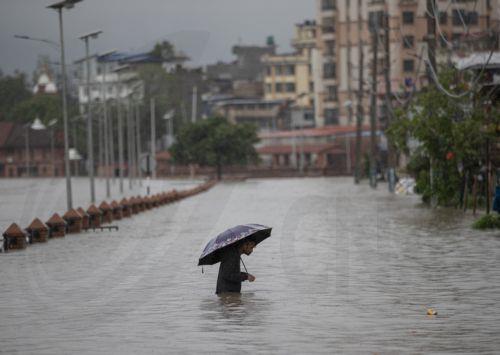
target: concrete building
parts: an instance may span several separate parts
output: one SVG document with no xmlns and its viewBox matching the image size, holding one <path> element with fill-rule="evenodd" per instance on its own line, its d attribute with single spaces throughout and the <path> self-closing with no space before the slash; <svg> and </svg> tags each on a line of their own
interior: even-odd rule
<svg viewBox="0 0 500 355">
<path fill-rule="evenodd" d="M 254 98 L 263 96 L 263 89 L 262 85 L 263 79 L 264 65 L 262 61 L 263 56 L 268 55 L 274 55 L 276 48 L 273 37 L 269 37 L 266 46 L 238 45 L 234 46 L 232 51 L 236 58 L 235 61 L 229 63 L 219 62 L 211 65 L 207 65 L 205 69 L 205 74 L 209 83 L 210 95 L 219 95 L 223 94 L 237 97 Z"/>
<path fill-rule="evenodd" d="M 284 100 L 242 99 L 229 99 L 216 102 L 214 105 L 213 114 L 227 118 L 229 122 L 236 124 L 241 123 L 250 123 L 256 125 L 260 132 L 268 132 L 287 128 L 288 110 L 288 102 Z"/>
<path fill-rule="evenodd" d="M 312 107 L 314 99 L 313 97 L 314 87 L 311 62 L 312 54 L 316 47 L 316 24 L 312 21 L 307 21 L 296 26 L 296 32 L 292 43 L 296 51 L 288 54 L 264 55 L 263 60 L 265 67 L 264 85 L 265 99 L 270 100 L 282 99 L 294 101 L 299 107 Z"/>
<path fill-rule="evenodd" d="M 295 49 L 294 53 L 264 55 L 263 62 L 265 66 L 264 77 L 264 98 L 267 100 L 289 100 L 292 104 L 291 108 L 295 118 L 293 121 L 296 127 L 313 127 L 315 124 L 314 120 L 315 90 L 315 74 L 319 71 L 314 58 L 318 58 L 316 46 L 317 42 L 316 37 L 316 25 L 315 21 L 306 21 L 295 26 L 295 35 L 291 43 Z"/>
<path fill-rule="evenodd" d="M 322 89 L 317 115 L 317 125 L 355 125 L 355 119 L 352 115 L 354 110 L 350 110 L 356 102 L 356 93 L 358 89 L 360 60 L 359 42 L 364 56 L 363 65 L 364 97 L 363 104 L 366 124 L 369 118 L 369 95 L 371 87 L 371 71 L 373 67 L 373 39 L 369 24 L 379 23 L 378 50 L 377 87 L 379 120 L 386 111 L 382 101 L 385 94 L 384 73 L 389 70 L 391 89 L 400 98 L 404 98 L 428 83 L 426 64 L 422 58 L 427 59 L 427 0 L 400 0 L 396 1 L 378 0 L 369 1 L 357 0 L 338 1 L 334 0 L 317 0 L 318 46 L 321 55 Z M 491 49 L 491 31 L 498 28 L 500 16 L 498 1 L 444 1 L 438 0 L 434 12 L 438 18 L 435 35 L 437 39 L 436 57 L 438 62 L 447 62 L 450 50 L 465 52 L 481 47 Z M 390 60 L 386 60 L 385 52 L 384 13 L 388 13 Z"/>
<path fill-rule="evenodd" d="M 258 135 L 261 140 L 256 148 L 261 158 L 263 165 L 269 168 L 290 168 L 300 170 L 320 169 L 335 174 L 351 174 L 354 168 L 356 131 L 355 127 L 343 126 L 329 126 L 324 127 L 296 130 L 269 132 L 262 132 Z M 366 151 L 369 147 L 370 141 L 370 131 L 368 126 L 363 126 L 362 131 L 362 150 Z M 377 139 L 380 139 L 381 132 L 377 131 Z"/>
<path fill-rule="evenodd" d="M 114 100 L 123 99 L 135 93 L 138 99 L 142 100 L 144 93 L 144 88 L 142 83 L 139 79 L 137 71 L 137 66 L 145 63 L 156 63 L 161 64 L 161 61 L 146 53 L 130 55 L 123 53 L 114 53 L 112 54 L 103 56 L 93 55 L 90 59 L 90 99 L 95 102 L 104 100 Z M 81 112 L 85 112 L 89 98 L 87 94 L 87 62 L 85 58 L 75 61 L 75 63 L 78 67 L 77 73 L 78 89 L 78 98 Z M 122 70 L 116 70 L 125 66 L 128 66 Z"/>
</svg>

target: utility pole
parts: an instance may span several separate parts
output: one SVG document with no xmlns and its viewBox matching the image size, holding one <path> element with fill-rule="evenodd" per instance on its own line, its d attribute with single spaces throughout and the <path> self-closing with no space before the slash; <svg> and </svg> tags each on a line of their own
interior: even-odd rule
<svg viewBox="0 0 500 355">
<path fill-rule="evenodd" d="M 356 134 L 356 142 L 355 153 L 356 157 L 355 166 L 355 183 L 359 184 L 361 177 L 361 154 L 362 132 L 362 128 L 364 116 L 363 104 L 364 76 L 364 58 L 362 34 L 363 26 L 363 22 L 361 10 L 362 8 L 362 0 L 358 0 L 358 56 L 359 60 L 358 65 L 358 77 L 359 85 L 358 83 L 357 102 L 357 111 Z"/>
<path fill-rule="evenodd" d="M 111 105 L 109 113 L 110 113 L 108 122 L 109 124 L 109 137 L 108 135 L 109 147 L 110 160 L 111 168 L 111 176 L 113 184 L 115 183 L 115 170 L 116 164 L 114 146 L 113 117 L 113 110 L 112 105 Z"/>
<path fill-rule="evenodd" d="M 370 186 L 373 188 L 377 188 L 376 167 L 377 146 L 376 137 L 377 111 L 377 91 L 378 85 L 377 81 L 378 71 L 378 51 L 379 29 L 379 16 L 375 16 L 375 24 L 371 24 L 372 38 L 372 49 L 373 53 L 372 66 L 371 100 L 370 107 L 370 157 Z"/>
<path fill-rule="evenodd" d="M 426 10 L 427 28 L 427 35 L 426 39 L 427 45 L 427 51 L 429 62 L 427 68 L 427 74 L 429 85 L 433 85 L 432 74 L 432 68 L 437 75 L 438 69 L 436 63 L 436 28 L 437 16 L 433 16 L 435 8 L 436 8 L 436 0 L 427 0 L 426 2 L 427 12 Z M 436 208 L 437 204 L 437 198 L 435 194 L 434 187 L 434 181 L 435 183 L 434 174 L 435 174 L 434 159 L 430 156 L 430 173 L 431 195 L 431 206 Z"/>
<path fill-rule="evenodd" d="M 133 137 L 132 128 L 132 105 L 130 96 L 128 96 L 127 101 L 127 159 L 128 165 L 127 172 L 129 183 L 129 190 L 133 189 L 133 183 L 132 174 L 133 166 L 133 158 L 132 135 Z"/>
<path fill-rule="evenodd" d="M 153 179 L 156 179 L 156 167 L 154 166 L 156 151 L 156 132 L 155 111 L 155 99 L 151 98 L 150 106 L 151 130 L 151 148 L 150 167 Z"/>
<path fill-rule="evenodd" d="M 141 147 L 141 140 L 140 117 L 140 105 L 141 104 L 137 103 L 136 108 L 136 165 L 137 177 L 139 181 L 139 186 L 143 187 L 142 186 L 142 172 L 140 167 Z"/>
<path fill-rule="evenodd" d="M 386 92 L 385 91 L 386 113 L 386 129 L 389 127 L 392 121 L 392 99 L 391 76 L 391 63 L 390 40 L 390 17 L 388 7 L 386 1 L 386 12 L 384 13 L 384 17 L 385 57 L 385 65 L 384 72 Z M 391 140 L 387 136 L 388 142 L 387 148 L 388 150 L 387 154 L 388 172 L 388 186 L 389 192 L 394 193 L 395 189 L 395 151 Z"/>
<path fill-rule="evenodd" d="M 119 183 L 120 193 L 123 194 L 124 190 L 124 182 L 123 184 L 124 176 L 124 162 L 123 131 L 123 109 L 121 99 L 122 98 L 118 97 L 117 106 L 118 130 L 118 154 L 119 176 Z M 120 91 L 122 87 L 120 84 L 119 89 L 120 87 Z"/>
<path fill-rule="evenodd" d="M 94 165 L 93 142 L 93 129 L 91 99 L 90 74 L 90 65 L 89 42 L 89 36 L 82 37 L 85 41 L 86 59 L 86 75 L 87 79 L 86 83 L 87 105 L 87 145 L 88 163 L 90 186 L 90 193 L 91 203 L 95 203 L 95 193 L 94 170 Z"/>
<path fill-rule="evenodd" d="M 351 44 L 350 36 L 348 36 L 347 43 L 347 52 L 348 82 L 347 80 L 348 88 L 348 96 L 350 105 L 347 107 L 348 111 L 348 117 L 349 125 L 351 125 L 353 121 L 353 117 L 352 100 L 353 102 L 352 93 L 352 73 L 351 50 Z M 345 137 L 346 157 L 346 169 L 348 174 L 352 174 L 351 149 L 351 140 L 348 132 Z M 351 5 L 350 0 L 346 1 L 347 13 L 347 19 L 348 33 L 351 33 L 351 24 L 350 7 Z"/>
<path fill-rule="evenodd" d="M 106 74 L 107 64 L 105 60 L 103 63 L 102 86 L 101 91 L 102 89 L 102 104 L 104 127 L 104 162 L 105 170 L 104 170 L 106 182 L 106 195 L 109 199 L 111 195 L 110 187 L 109 164 L 110 166 L 109 147 L 109 129 L 108 114 L 107 101 L 106 94 L 107 96 L 106 78 Z"/>
<path fill-rule="evenodd" d="M 193 88 L 192 105 L 192 122 L 195 123 L 197 118 L 197 95 L 198 97 L 197 90 L 198 92 L 196 84 Z"/>
</svg>

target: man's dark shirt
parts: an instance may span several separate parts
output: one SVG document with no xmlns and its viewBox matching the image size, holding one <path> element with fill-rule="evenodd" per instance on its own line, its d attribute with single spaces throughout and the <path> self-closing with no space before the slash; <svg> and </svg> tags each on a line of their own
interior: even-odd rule
<svg viewBox="0 0 500 355">
<path fill-rule="evenodd" d="M 240 255 L 236 247 L 232 247 L 224 251 L 220 265 L 217 283 L 216 294 L 227 292 L 241 292 L 241 282 L 247 280 L 248 274 L 244 272 L 240 272 Z"/>
</svg>

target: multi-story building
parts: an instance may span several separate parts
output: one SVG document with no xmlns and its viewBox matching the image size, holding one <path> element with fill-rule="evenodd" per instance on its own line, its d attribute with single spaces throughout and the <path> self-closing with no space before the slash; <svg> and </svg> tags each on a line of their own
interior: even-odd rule
<svg viewBox="0 0 500 355">
<path fill-rule="evenodd" d="M 363 102 L 365 123 L 368 123 L 374 52 L 374 37 L 378 43 L 378 68 L 376 78 L 378 99 L 377 106 L 380 119 L 386 112 L 383 102 L 385 93 L 385 80 L 384 73 L 388 72 L 392 92 L 402 99 L 429 82 L 426 65 L 428 56 L 427 38 L 428 24 L 427 0 L 347 0 L 343 1 L 329 0 L 317 0 L 318 46 L 321 56 L 322 81 L 317 114 L 317 125 L 350 125 L 355 123 L 356 105 L 360 78 L 359 73 L 360 66 L 364 68 L 363 79 Z M 498 1 L 470 1 L 435 0 L 435 7 L 430 14 L 438 17 L 435 30 L 436 46 L 435 54 L 438 63 L 448 61 L 450 51 L 462 53 L 468 49 L 491 48 L 492 42 L 478 40 L 491 38 L 492 30 L 498 31 L 500 15 Z M 389 37 L 389 56 L 385 55 L 385 41 L 387 24 Z M 373 36 L 374 28 L 378 28 L 378 36 Z M 360 47 L 365 58 L 360 61 Z M 388 22 L 384 20 L 388 13 Z"/>
<path fill-rule="evenodd" d="M 316 35 L 317 30 L 315 21 L 306 21 L 295 26 L 295 35 L 292 41 L 292 45 L 296 51 L 289 53 L 263 56 L 263 62 L 265 65 L 264 88 L 264 96 L 265 100 L 286 100 L 291 102 L 291 113 L 290 128 L 311 127 L 315 125 L 314 119 L 315 105 L 316 100 L 315 95 L 315 82 L 319 73 L 319 69 L 317 65 L 318 52 L 316 46 L 317 42 Z"/>
<path fill-rule="evenodd" d="M 263 64 L 262 59 L 264 55 L 273 55 L 276 48 L 273 37 L 269 37 L 265 46 L 243 45 L 237 45 L 233 46 L 232 51 L 236 58 L 233 62 L 226 63 L 220 62 L 206 66 L 205 72 L 210 88 L 210 96 L 219 95 L 229 95 L 242 98 L 252 98 L 261 97 L 263 93 L 262 90 Z"/>
<path fill-rule="evenodd" d="M 316 46 L 316 25 L 314 21 L 307 21 L 296 26 L 296 32 L 291 44 L 295 47 L 295 52 L 285 54 L 267 55 L 262 58 L 265 65 L 264 90 L 266 100 L 271 100 L 282 99 L 294 101 L 299 107 L 313 107 L 313 99 L 314 86 L 312 64 L 312 56 Z"/>
</svg>

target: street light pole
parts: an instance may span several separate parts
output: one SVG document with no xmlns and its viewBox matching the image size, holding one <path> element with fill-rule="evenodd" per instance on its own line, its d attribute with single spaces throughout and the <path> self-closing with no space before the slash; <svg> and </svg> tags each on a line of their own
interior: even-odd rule
<svg viewBox="0 0 500 355">
<path fill-rule="evenodd" d="M 60 35 L 62 76 L 62 87 L 63 91 L 62 96 L 63 116 L 64 136 L 64 151 L 65 173 L 66 183 L 67 205 L 68 210 L 72 208 L 72 191 L 70 171 L 68 137 L 68 124 L 67 101 L 66 93 L 67 94 L 66 72 L 65 55 L 64 43 L 63 22 L 62 11 L 63 7 L 68 8 L 73 7 L 75 3 L 82 1 L 80 0 L 64 0 L 66 1 L 59 2 L 47 7 L 58 11 Z"/>
<path fill-rule="evenodd" d="M 30 177 L 30 159 L 29 136 L 30 124 L 26 125 L 25 142 L 26 155 L 25 160 L 26 158 L 26 177 Z"/>
<path fill-rule="evenodd" d="M 87 145 L 88 163 L 90 186 L 90 193 L 91 203 L 95 203 L 95 192 L 94 169 L 93 140 L 93 131 L 91 95 L 90 78 L 90 64 L 89 41 L 90 38 L 96 38 L 103 31 L 96 31 L 80 37 L 80 39 L 84 41 L 85 45 L 86 61 L 86 85 L 87 107 Z"/>
<path fill-rule="evenodd" d="M 151 174 L 153 179 L 156 179 L 156 170 L 155 166 L 156 152 L 156 129 L 155 108 L 155 99 L 151 98 L 150 104 L 151 124 L 151 151 L 150 164 Z"/>
<path fill-rule="evenodd" d="M 140 114 L 140 105 L 138 102 L 136 105 L 136 163 L 137 177 L 139 181 L 139 186 L 142 187 L 142 174 L 140 166 L 141 148 L 141 142 L 140 135 L 141 137 Z"/>
<path fill-rule="evenodd" d="M 108 118 L 107 101 L 106 97 L 107 93 L 106 82 L 106 76 L 107 72 L 106 70 L 107 64 L 105 61 L 103 64 L 102 91 L 102 98 L 104 126 L 104 153 L 105 167 L 106 191 L 106 195 L 108 199 L 111 195 L 110 188 L 109 165 L 110 164 L 109 153 L 109 125 Z"/>
</svg>

